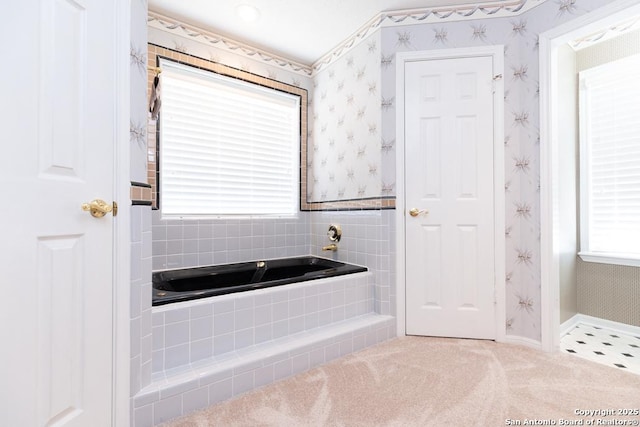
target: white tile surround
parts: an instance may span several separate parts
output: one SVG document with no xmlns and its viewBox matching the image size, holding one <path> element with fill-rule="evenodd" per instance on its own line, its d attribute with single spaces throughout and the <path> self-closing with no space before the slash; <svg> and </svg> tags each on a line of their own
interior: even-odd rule
<svg viewBox="0 0 640 427">
<path fill-rule="evenodd" d="M 395 318 L 374 313 L 373 273 L 368 272 L 198 300 L 153 308 L 154 365 L 158 359 L 163 362 L 155 365 L 152 382 L 134 397 L 133 410 L 134 426 L 139 427 L 151 426 L 292 375 L 395 336 Z"/>
<path fill-rule="evenodd" d="M 150 383 L 152 372 L 152 330 L 151 307 L 151 292 L 152 288 L 151 277 L 152 272 L 151 227 L 151 214 L 149 206 L 130 206 L 131 249 L 130 320 L 130 339 L 131 345 L 130 384 L 131 396 L 135 395 L 139 390 Z"/>
<path fill-rule="evenodd" d="M 305 370 L 346 354 L 395 336 L 396 324 L 392 316 L 395 305 L 393 286 L 395 270 L 393 210 L 360 211 L 340 211 L 300 212 L 296 218 L 266 219 L 162 220 L 159 211 L 151 212 L 153 270 L 226 263 L 301 256 L 310 254 L 368 267 L 369 272 L 352 275 L 357 281 L 344 282 L 344 306 L 336 283 L 331 284 L 331 309 L 326 309 L 328 289 L 318 288 L 318 310 L 313 313 L 315 281 L 290 287 L 309 288 L 303 298 L 292 289 L 290 298 L 305 303 L 305 315 L 299 315 L 301 306 L 272 298 L 270 310 L 260 298 L 254 296 L 253 303 L 249 301 L 235 302 L 239 295 L 223 297 L 233 301 L 233 311 L 229 311 L 230 303 L 222 303 L 220 307 L 194 308 L 201 304 L 195 301 L 185 311 L 168 314 L 168 309 L 154 308 L 141 320 L 153 328 L 153 349 L 151 381 L 143 382 L 132 403 L 132 423 L 133 427 L 150 426 L 231 397 L 248 390 Z M 327 229 L 331 223 L 341 224 L 343 235 L 337 252 L 321 251 L 322 246 L 328 244 Z M 227 330 L 232 317 L 236 329 L 236 311 L 246 311 L 253 304 L 253 322 L 238 313 L 239 329 Z M 282 318 L 286 306 L 293 318 L 304 318 L 304 330 L 299 332 L 302 322 Z M 216 326 L 221 334 L 216 337 L 215 316 L 227 317 L 226 326 Z M 366 282 L 366 304 L 362 300 L 365 294 L 357 294 L 358 284 Z M 261 324 L 271 311 L 271 325 Z M 289 335 L 278 338 L 284 332 L 285 324 Z M 318 328 L 313 329 L 317 313 Z M 248 388 L 237 386 L 241 380 Z M 252 367 L 250 371 L 243 370 L 245 366 Z M 150 291 L 142 299 L 150 298 Z M 241 347 L 252 342 L 250 347 Z"/>
<path fill-rule="evenodd" d="M 296 218 L 263 219 L 259 218 L 198 220 L 161 219 L 161 212 L 155 209 L 152 213 L 152 233 L 153 271 L 159 270 L 299 256 L 314 255 L 354 264 L 366 266 L 375 275 L 376 299 L 376 313 L 395 315 L 395 227 L 394 210 L 372 210 L 299 212 Z M 321 247 L 330 243 L 326 233 L 331 223 L 341 224 L 343 233 L 338 252 L 322 252 Z"/>
<path fill-rule="evenodd" d="M 373 276 L 370 271 L 333 278 L 316 280 L 269 288 L 153 307 L 153 367 L 154 379 L 162 373 L 184 365 L 263 343 L 374 312 Z"/>
<path fill-rule="evenodd" d="M 300 211 L 296 217 L 267 219 L 261 218 L 219 219 L 198 220 L 194 219 L 162 219 L 160 210 L 153 210 L 152 215 L 153 257 L 153 271 L 199 266 L 298 256 L 308 254 L 309 244 L 309 214 Z"/>
</svg>

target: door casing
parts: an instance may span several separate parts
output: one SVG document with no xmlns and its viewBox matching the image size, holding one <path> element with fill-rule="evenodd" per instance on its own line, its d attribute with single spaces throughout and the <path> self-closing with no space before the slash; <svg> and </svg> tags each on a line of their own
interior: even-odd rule
<svg viewBox="0 0 640 427">
<path fill-rule="evenodd" d="M 115 117 L 114 180 L 114 200 L 118 201 L 121 208 L 115 224 L 113 240 L 114 244 L 113 259 L 114 270 L 113 299 L 114 304 L 113 311 L 113 359 L 114 363 L 113 386 L 113 414 L 112 418 L 114 427 L 129 426 L 131 422 L 131 342 L 130 338 L 131 262 L 130 196 L 131 182 L 130 150 L 131 90 L 131 67 L 130 60 L 131 38 L 131 0 L 117 0 L 115 5 L 116 39 L 116 58 L 114 58 L 114 67 L 116 74 L 116 93 Z"/>
<path fill-rule="evenodd" d="M 405 131 L 404 127 L 405 113 L 405 82 L 404 69 L 407 62 L 443 59 L 468 58 L 483 56 L 491 56 L 494 64 L 494 119 L 494 177 L 494 260 L 496 303 L 496 341 L 505 341 L 505 240 L 504 236 L 505 220 L 504 167 L 504 111 L 503 92 L 504 49 L 502 45 L 480 47 L 410 52 L 400 52 L 396 54 L 396 190 L 396 310 L 397 332 L 400 337 L 406 335 L 405 324 L 406 313 L 405 308 L 406 282 L 405 266 L 406 256 L 405 225 L 406 219 L 405 194 Z"/>
</svg>

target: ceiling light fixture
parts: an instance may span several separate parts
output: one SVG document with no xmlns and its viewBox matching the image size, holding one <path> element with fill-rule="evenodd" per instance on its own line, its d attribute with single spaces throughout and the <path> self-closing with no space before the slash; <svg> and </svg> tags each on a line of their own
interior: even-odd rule
<svg viewBox="0 0 640 427">
<path fill-rule="evenodd" d="M 246 4 L 242 4 L 236 7 L 236 13 L 240 19 L 246 22 L 253 22 L 257 21 L 260 15 L 259 10 L 255 7 L 251 5 Z"/>
</svg>

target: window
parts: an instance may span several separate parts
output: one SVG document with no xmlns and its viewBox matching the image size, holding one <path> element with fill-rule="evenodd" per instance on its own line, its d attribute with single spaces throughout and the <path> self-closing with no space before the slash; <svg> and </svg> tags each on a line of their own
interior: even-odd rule
<svg viewBox="0 0 640 427">
<path fill-rule="evenodd" d="M 587 261 L 606 262 L 640 265 L 640 54 L 580 72 L 580 172 L 581 198 L 580 203 L 581 257 Z"/>
<path fill-rule="evenodd" d="M 160 179 L 161 209 L 164 216 L 183 217 L 187 216 L 256 215 L 294 215 L 297 211 L 299 196 L 300 121 L 300 97 L 284 92 L 161 58 L 162 78 L 162 106 L 160 122 Z"/>
</svg>

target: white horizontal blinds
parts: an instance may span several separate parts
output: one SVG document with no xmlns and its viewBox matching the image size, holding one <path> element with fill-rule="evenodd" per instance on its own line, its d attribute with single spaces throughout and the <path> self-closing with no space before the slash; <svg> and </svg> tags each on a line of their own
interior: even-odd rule
<svg viewBox="0 0 640 427">
<path fill-rule="evenodd" d="M 586 169 L 582 182 L 587 184 L 581 195 L 586 206 L 586 224 L 588 234 L 583 236 L 583 250 L 590 252 L 640 254 L 640 55 L 592 68 L 580 73 L 581 97 L 581 147 L 582 167 Z"/>
<path fill-rule="evenodd" d="M 162 88 L 160 185 L 161 189 L 161 208 L 164 215 L 290 215 L 297 211 L 299 167 L 299 98 L 291 95 L 167 60 L 162 60 Z"/>
</svg>

